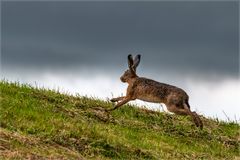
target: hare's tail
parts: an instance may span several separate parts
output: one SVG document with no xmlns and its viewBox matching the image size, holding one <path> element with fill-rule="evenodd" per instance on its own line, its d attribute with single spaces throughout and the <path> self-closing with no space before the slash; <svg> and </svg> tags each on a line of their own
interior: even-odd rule
<svg viewBox="0 0 240 160">
<path fill-rule="evenodd" d="M 190 110 L 190 106 L 187 99 L 185 102 L 185 103 Z"/>
</svg>

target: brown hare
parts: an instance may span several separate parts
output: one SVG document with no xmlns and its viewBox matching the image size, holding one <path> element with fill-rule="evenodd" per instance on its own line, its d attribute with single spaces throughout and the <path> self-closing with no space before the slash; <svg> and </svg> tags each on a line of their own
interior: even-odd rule
<svg viewBox="0 0 240 160">
<path fill-rule="evenodd" d="M 124 83 L 128 83 L 128 86 L 126 96 L 114 98 L 110 100 L 113 102 L 118 102 L 115 106 L 114 108 L 109 109 L 110 111 L 115 109 L 132 100 L 138 99 L 141 100 L 149 102 L 160 103 L 164 103 L 169 111 L 179 115 L 190 115 L 192 118 L 197 127 L 203 128 L 203 124 L 196 112 L 192 112 L 190 109 L 190 106 L 188 102 L 189 98 L 189 97 L 185 91 L 177 87 L 170 85 L 162 83 L 149 79 L 142 77 L 138 77 L 136 73 L 136 69 L 139 64 L 141 56 L 142 55 L 137 55 L 133 61 L 132 55 L 128 55 L 128 65 L 129 69 L 125 71 L 125 72 L 120 78 L 120 80 Z"/>
</svg>

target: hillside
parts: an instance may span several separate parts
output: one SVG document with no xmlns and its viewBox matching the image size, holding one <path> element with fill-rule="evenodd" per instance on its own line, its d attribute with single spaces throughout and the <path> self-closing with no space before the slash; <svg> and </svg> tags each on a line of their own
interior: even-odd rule
<svg viewBox="0 0 240 160">
<path fill-rule="evenodd" d="M 240 159 L 239 150 L 239 133 L 240 125 L 233 122 L 224 122 L 205 118 L 201 115 L 204 125 L 203 130 L 196 128 L 191 121 L 190 117 L 177 116 L 148 110 L 144 108 L 130 105 L 125 105 L 118 109 L 109 113 L 104 111 L 104 108 L 112 107 L 113 104 L 109 102 L 86 97 L 65 95 L 52 90 L 34 88 L 28 85 L 23 85 L 1 81 L 0 84 L 1 94 L 0 125 L 1 123 L 0 136 L 0 159 Z"/>
</svg>

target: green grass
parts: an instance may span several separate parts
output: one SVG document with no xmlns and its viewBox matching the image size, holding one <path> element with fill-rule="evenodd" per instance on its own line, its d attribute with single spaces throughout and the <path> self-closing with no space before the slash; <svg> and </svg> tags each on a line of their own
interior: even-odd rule
<svg viewBox="0 0 240 160">
<path fill-rule="evenodd" d="M 109 102 L 86 97 L 65 95 L 58 92 L 45 89 L 34 88 L 28 85 L 0 81 L 1 94 L 0 99 L 1 104 L 0 113 L 0 122 L 1 126 L 0 135 L 0 158 L 3 159 L 103 159 L 240 159 L 239 152 L 239 132 L 240 126 L 235 122 L 224 122 L 206 118 L 201 115 L 204 125 L 203 130 L 196 128 L 189 117 L 172 115 L 165 113 L 156 112 L 130 105 L 125 105 L 114 111 L 108 113 L 102 109 L 114 106 Z"/>
</svg>

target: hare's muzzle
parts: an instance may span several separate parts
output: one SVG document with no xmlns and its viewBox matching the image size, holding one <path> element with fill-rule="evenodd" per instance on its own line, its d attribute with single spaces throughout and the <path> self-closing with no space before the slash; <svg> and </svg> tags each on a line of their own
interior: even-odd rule
<svg viewBox="0 0 240 160">
<path fill-rule="evenodd" d="M 126 81 L 124 77 L 122 76 L 121 75 L 120 80 L 125 83 Z"/>
</svg>

